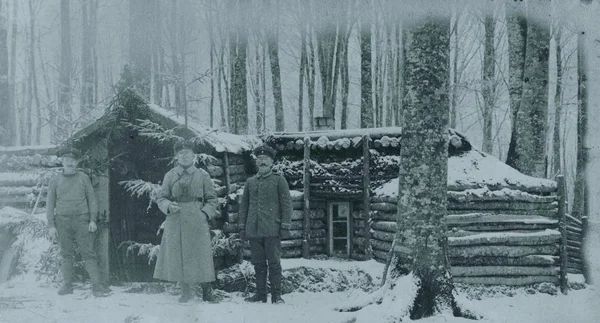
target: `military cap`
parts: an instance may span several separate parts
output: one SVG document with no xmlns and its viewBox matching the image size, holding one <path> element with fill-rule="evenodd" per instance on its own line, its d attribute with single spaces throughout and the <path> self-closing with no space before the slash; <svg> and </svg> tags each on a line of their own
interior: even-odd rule
<svg viewBox="0 0 600 323">
<path fill-rule="evenodd" d="M 264 155 L 266 155 L 272 158 L 273 159 L 275 159 L 276 151 L 270 147 L 266 145 L 262 145 L 264 146 L 257 147 L 253 152 L 255 156 Z"/>
<path fill-rule="evenodd" d="M 70 157 L 75 159 L 79 159 L 81 156 L 81 154 L 79 150 L 75 148 L 71 147 L 63 147 L 65 148 L 61 148 L 58 153 L 58 157 Z"/>
<path fill-rule="evenodd" d="M 180 151 L 186 149 L 192 150 L 193 151 L 195 147 L 195 145 L 193 141 L 185 140 L 183 141 L 179 141 L 175 143 L 173 147 L 174 151 L 175 155 L 176 154 Z"/>
</svg>

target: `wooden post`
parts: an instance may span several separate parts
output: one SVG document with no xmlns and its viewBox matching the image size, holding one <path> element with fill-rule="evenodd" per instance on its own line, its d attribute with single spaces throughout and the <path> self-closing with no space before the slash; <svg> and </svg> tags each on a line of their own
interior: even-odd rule
<svg viewBox="0 0 600 323">
<path fill-rule="evenodd" d="M 367 135 L 363 135 L 362 139 L 363 149 L 363 210 L 362 217 L 367 224 L 370 216 L 370 159 L 369 145 L 370 137 Z M 370 243 L 371 245 L 371 236 L 369 228 L 367 227 L 365 239 L 367 243 L 366 252 L 367 260 L 372 258 Z"/>
<path fill-rule="evenodd" d="M 566 295 L 567 293 L 567 263 L 568 259 L 567 248 L 567 234 L 566 230 L 567 226 L 566 213 L 566 192 L 564 175 L 560 175 L 557 177 L 558 185 L 558 189 L 559 203 L 558 207 L 560 228 L 561 236 L 560 259 L 560 288 L 562 293 Z"/>
<path fill-rule="evenodd" d="M 231 185 L 230 180 L 230 174 L 228 157 L 228 153 L 226 150 L 223 154 L 224 162 L 224 167 L 225 185 L 227 194 L 229 194 L 231 193 L 230 188 Z"/>
<path fill-rule="evenodd" d="M 306 137 L 304 139 L 304 163 L 303 186 L 303 230 L 302 253 L 302 257 L 308 259 L 310 256 L 310 247 L 309 243 L 310 239 L 310 174 L 310 138 Z"/>
<path fill-rule="evenodd" d="M 582 269 L 582 273 L 584 277 L 586 284 L 593 284 L 593 282 L 590 274 L 589 269 L 588 263 L 586 258 L 587 244 L 588 224 L 589 226 L 588 220 L 588 216 L 583 216 L 581 219 L 582 227 L 581 251 Z"/>
</svg>

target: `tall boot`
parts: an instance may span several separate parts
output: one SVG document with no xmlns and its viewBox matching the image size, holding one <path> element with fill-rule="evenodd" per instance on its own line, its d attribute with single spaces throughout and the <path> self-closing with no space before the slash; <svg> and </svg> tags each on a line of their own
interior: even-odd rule
<svg viewBox="0 0 600 323">
<path fill-rule="evenodd" d="M 285 303 L 281 296 L 281 285 L 282 269 L 280 263 L 269 264 L 269 278 L 271 290 L 271 299 L 273 304 L 281 304 Z"/>
<path fill-rule="evenodd" d="M 187 302 L 193 298 L 193 293 L 192 288 L 190 284 L 181 282 L 180 284 L 181 286 L 181 297 L 179 298 L 179 302 L 183 303 Z"/>
<path fill-rule="evenodd" d="M 254 265 L 255 272 L 256 288 L 256 294 L 252 296 L 244 299 L 248 302 L 260 302 L 267 303 L 267 265 Z"/>
<path fill-rule="evenodd" d="M 202 292 L 203 300 L 210 303 L 218 303 L 218 299 L 217 298 L 212 292 L 212 284 L 209 282 L 204 282 L 206 283 L 202 283 Z"/>
<path fill-rule="evenodd" d="M 63 277 L 63 283 L 62 287 L 58 290 L 58 295 L 65 295 L 73 293 L 73 258 L 62 257 L 61 262 L 61 266 Z"/>
</svg>

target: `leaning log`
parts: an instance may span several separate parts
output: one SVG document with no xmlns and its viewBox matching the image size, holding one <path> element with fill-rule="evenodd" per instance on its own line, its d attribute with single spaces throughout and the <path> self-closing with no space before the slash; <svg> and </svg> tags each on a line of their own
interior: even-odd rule
<svg viewBox="0 0 600 323">
<path fill-rule="evenodd" d="M 558 243 L 561 238 L 560 232 L 556 230 L 551 230 L 547 230 L 528 233 L 503 233 L 505 232 L 497 233 L 483 233 L 476 235 L 461 237 L 448 237 L 448 246 L 462 246 L 485 245 L 541 245 L 554 243 Z"/>
<path fill-rule="evenodd" d="M 491 276 L 544 276 L 559 275 L 559 267 L 554 266 L 550 267 L 522 266 L 451 266 L 451 272 L 454 277 Z"/>
<path fill-rule="evenodd" d="M 555 244 L 553 245 L 525 246 L 488 246 L 450 247 L 448 251 L 449 257 L 460 257 L 473 258 L 485 256 L 498 257 L 520 257 L 530 255 L 558 255 L 559 246 Z"/>
<path fill-rule="evenodd" d="M 453 266 L 553 266 L 559 264 L 559 256 L 537 255 L 528 255 L 530 256 L 516 257 L 491 257 L 487 256 L 475 257 L 453 257 L 449 258 L 450 264 Z"/>
<path fill-rule="evenodd" d="M 523 276 L 519 277 L 501 276 L 482 276 L 478 277 L 455 277 L 454 280 L 455 283 L 471 284 L 490 285 L 503 285 L 520 286 L 546 282 L 555 284 L 559 284 L 559 280 L 558 276 Z"/>
</svg>

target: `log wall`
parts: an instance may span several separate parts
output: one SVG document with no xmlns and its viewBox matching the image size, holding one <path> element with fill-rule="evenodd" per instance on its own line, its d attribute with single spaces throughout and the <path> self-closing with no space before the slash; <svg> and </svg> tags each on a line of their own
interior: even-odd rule
<svg viewBox="0 0 600 323">
<path fill-rule="evenodd" d="M 524 285 L 541 282 L 549 282 L 558 284 L 560 277 L 560 249 L 561 237 L 558 215 L 558 199 L 556 194 L 537 195 L 530 193 L 511 191 L 506 194 L 492 192 L 482 195 L 473 194 L 469 191 L 448 191 L 448 254 L 451 265 L 451 271 L 456 282 L 475 284 L 489 284 Z M 396 232 L 396 199 L 387 197 L 371 197 L 371 226 L 365 226 L 364 221 L 360 222 L 363 227 L 355 229 L 357 251 L 371 247 L 374 260 L 385 263 Z M 572 240 L 571 248 L 573 255 L 578 251 L 576 243 L 578 240 L 576 223 L 571 222 L 572 226 L 571 236 Z M 365 230 L 371 231 L 371 240 L 363 239 Z"/>
</svg>

